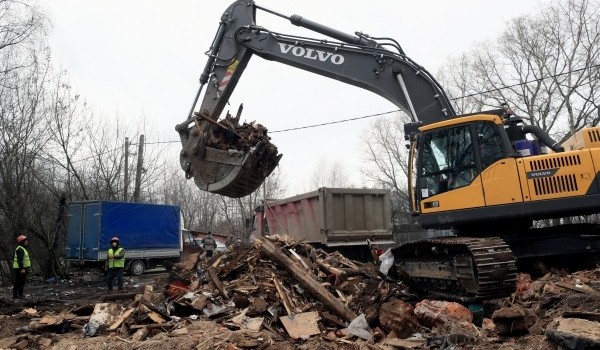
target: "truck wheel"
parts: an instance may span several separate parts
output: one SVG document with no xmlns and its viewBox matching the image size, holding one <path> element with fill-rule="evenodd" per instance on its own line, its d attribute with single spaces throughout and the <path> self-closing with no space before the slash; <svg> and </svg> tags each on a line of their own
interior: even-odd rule
<svg viewBox="0 0 600 350">
<path fill-rule="evenodd" d="M 143 274 L 143 273 L 145 270 L 145 265 L 143 261 L 139 260 L 136 260 L 132 262 L 129 267 L 129 273 L 132 275 L 137 276 Z"/>
</svg>

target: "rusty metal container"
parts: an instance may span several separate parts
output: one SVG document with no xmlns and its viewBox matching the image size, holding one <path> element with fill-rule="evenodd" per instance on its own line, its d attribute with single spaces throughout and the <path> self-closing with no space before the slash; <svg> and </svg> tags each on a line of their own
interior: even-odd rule
<svg viewBox="0 0 600 350">
<path fill-rule="evenodd" d="M 322 187 L 315 191 L 280 200 L 268 201 L 261 211 L 257 212 L 258 225 L 270 234 L 288 234 L 299 240 L 303 240 L 309 243 L 317 243 L 330 247 L 361 245 L 366 245 L 368 240 L 373 244 L 389 244 L 394 243 L 392 229 L 390 191 L 382 189 L 330 188 Z"/>
</svg>

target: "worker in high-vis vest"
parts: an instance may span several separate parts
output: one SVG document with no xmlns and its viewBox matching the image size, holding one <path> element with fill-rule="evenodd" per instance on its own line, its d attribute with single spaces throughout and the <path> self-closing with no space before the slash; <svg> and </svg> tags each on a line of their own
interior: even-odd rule
<svg viewBox="0 0 600 350">
<path fill-rule="evenodd" d="M 23 235 L 19 235 L 16 240 L 17 244 L 12 265 L 15 278 L 13 290 L 13 299 L 22 299 L 24 287 L 26 283 L 27 275 L 31 267 L 31 260 L 27 249 L 28 243 L 28 238 Z"/>
<path fill-rule="evenodd" d="M 125 265 L 125 261 L 124 257 L 125 253 L 123 248 L 120 245 L 120 241 L 118 237 L 113 237 L 111 240 L 111 247 L 108 249 L 107 254 L 106 266 L 107 272 L 107 283 L 108 291 L 112 293 L 113 287 L 113 281 L 116 276 L 117 282 L 117 286 L 118 290 L 123 290 L 123 272 Z"/>
</svg>

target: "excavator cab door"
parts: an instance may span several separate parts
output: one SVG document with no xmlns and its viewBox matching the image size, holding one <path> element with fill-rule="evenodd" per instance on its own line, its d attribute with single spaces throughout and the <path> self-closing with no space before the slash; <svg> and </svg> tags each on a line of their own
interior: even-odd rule
<svg viewBox="0 0 600 350">
<path fill-rule="evenodd" d="M 427 130 L 421 134 L 418 157 L 416 185 L 417 189 L 416 194 L 419 204 L 419 209 L 421 213 L 435 212 L 485 206 L 484 194 L 481 180 L 478 176 L 481 170 L 478 157 L 477 147 L 477 138 L 474 134 L 473 123 L 465 123 L 457 125 L 453 125 Z"/>
<path fill-rule="evenodd" d="M 412 152 L 417 160 L 414 166 L 414 208 L 417 215 L 421 215 L 421 221 L 424 226 L 436 227 L 449 226 L 460 220 L 461 211 L 473 213 L 473 209 L 483 208 L 490 205 L 501 204 L 494 200 L 497 196 L 486 196 L 487 192 L 504 193 L 512 198 L 521 193 L 517 182 L 511 181 L 509 174 L 518 175 L 514 166 L 514 158 L 510 157 L 510 144 L 502 127 L 497 121 L 474 117 L 464 121 L 457 120 L 455 124 L 446 122 L 437 127 L 429 127 L 422 130 L 415 145 L 419 149 Z M 496 176 L 498 170 L 502 170 L 503 176 Z"/>
</svg>

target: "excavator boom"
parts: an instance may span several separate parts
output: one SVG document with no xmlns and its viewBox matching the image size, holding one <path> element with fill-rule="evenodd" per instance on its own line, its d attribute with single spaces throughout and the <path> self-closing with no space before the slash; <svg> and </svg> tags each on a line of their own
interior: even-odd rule
<svg viewBox="0 0 600 350">
<path fill-rule="evenodd" d="M 232 197 L 241 197 L 252 193 L 276 167 L 281 156 L 263 128 L 245 133 L 237 132 L 248 128 L 237 124 L 240 116 L 233 124 L 219 122 L 221 114 L 252 55 L 289 65 L 371 91 L 389 100 L 410 116 L 414 122 L 430 123 L 454 117 L 456 113 L 442 88 L 428 72 L 405 55 L 400 46 L 392 39 L 373 39 L 364 34 L 350 35 L 296 15 L 289 17 L 259 6 L 250 0 L 238 0 L 228 7 L 222 16 L 217 32 L 208 53 L 209 57 L 200 78 L 200 85 L 190 112 L 185 121 L 177 126 L 182 144 L 180 163 L 188 178 L 193 178 L 198 186 L 203 190 Z M 337 40 L 307 38 L 277 33 L 259 26 L 255 23 L 256 13 L 259 9 L 287 19 L 292 23 Z M 194 112 L 201 95 L 202 99 L 198 112 Z M 393 47 L 395 52 L 386 48 Z"/>
</svg>

